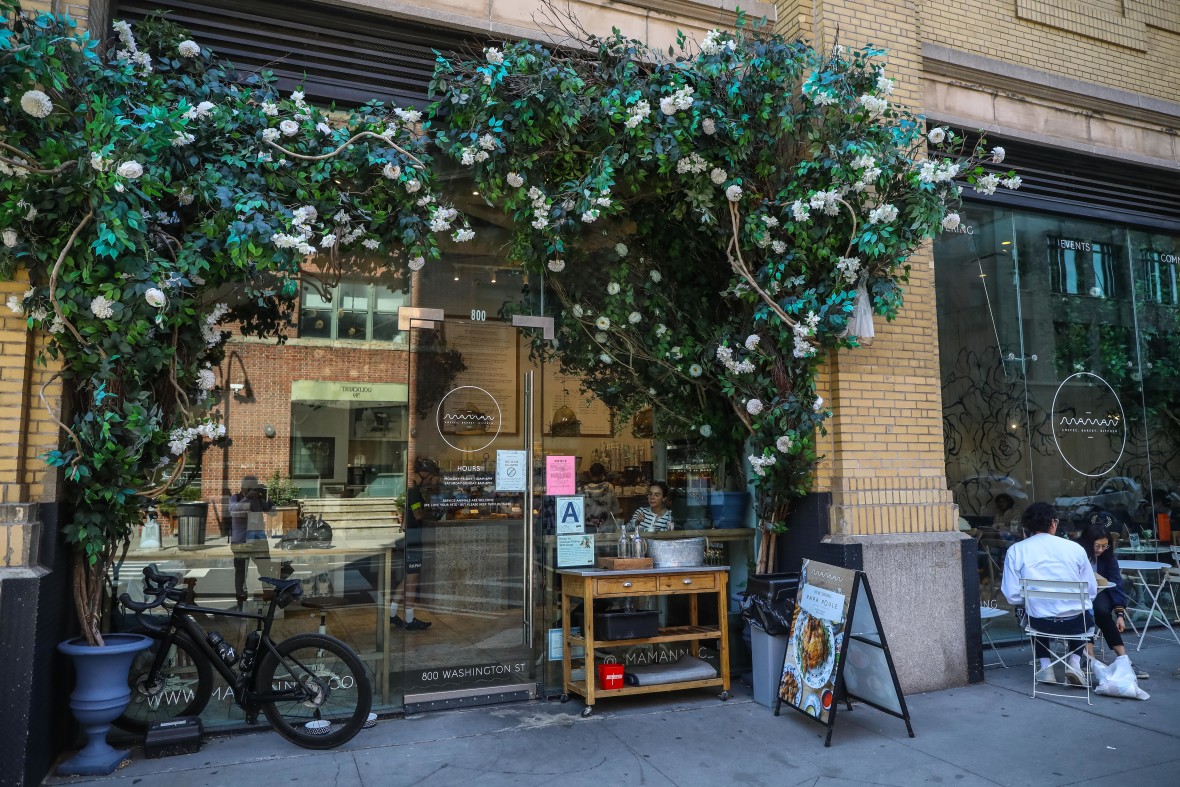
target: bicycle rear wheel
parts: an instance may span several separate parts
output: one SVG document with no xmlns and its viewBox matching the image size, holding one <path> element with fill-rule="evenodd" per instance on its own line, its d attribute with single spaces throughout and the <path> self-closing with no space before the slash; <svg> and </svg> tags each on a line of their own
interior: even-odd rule
<svg viewBox="0 0 1180 787">
<path fill-rule="evenodd" d="M 259 668 L 256 685 L 260 692 L 277 691 L 302 684 L 310 690 L 311 698 L 264 702 L 261 707 L 276 732 L 296 745 L 311 749 L 330 749 L 351 740 L 367 720 L 372 700 L 371 683 L 364 665 L 353 651 L 340 640 L 321 634 L 307 633 L 293 636 L 275 646 L 278 653 L 268 651 Z M 318 734 L 305 725 L 313 721 L 328 721 L 327 732 Z"/>
<path fill-rule="evenodd" d="M 199 716 L 211 697 L 212 689 L 212 671 L 202 652 L 183 634 L 177 633 L 163 662 L 159 675 L 153 681 L 150 672 L 158 652 L 163 645 L 164 633 L 156 630 L 142 629 L 134 632 L 153 638 L 153 643 L 148 649 L 137 654 L 128 676 L 131 698 L 128 708 L 113 724 L 130 732 L 145 733 L 151 722 L 168 720 L 182 716 Z"/>
</svg>

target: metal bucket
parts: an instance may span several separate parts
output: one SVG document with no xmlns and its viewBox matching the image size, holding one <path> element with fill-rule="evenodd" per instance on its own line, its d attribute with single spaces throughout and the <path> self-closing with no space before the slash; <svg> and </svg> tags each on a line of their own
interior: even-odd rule
<svg viewBox="0 0 1180 787">
<path fill-rule="evenodd" d="M 653 558 L 653 567 L 660 568 L 698 566 L 704 564 L 704 554 L 707 547 L 707 537 L 692 537 L 677 539 L 645 539 L 649 556 Z"/>
</svg>

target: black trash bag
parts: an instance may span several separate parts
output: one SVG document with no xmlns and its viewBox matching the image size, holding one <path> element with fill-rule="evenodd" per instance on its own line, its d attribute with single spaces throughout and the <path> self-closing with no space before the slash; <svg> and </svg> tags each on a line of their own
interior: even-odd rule
<svg viewBox="0 0 1180 787">
<path fill-rule="evenodd" d="M 789 634 L 795 603 L 795 598 L 798 587 L 799 573 L 793 572 L 780 574 L 752 575 L 748 581 L 746 591 L 742 593 L 741 614 L 744 619 L 761 628 L 768 634 L 774 636 Z"/>
<path fill-rule="evenodd" d="M 302 518 L 298 529 L 285 531 L 277 545 L 282 550 L 317 548 L 327 548 L 331 546 L 333 535 L 332 527 L 323 519 L 314 515 L 307 515 Z"/>
</svg>

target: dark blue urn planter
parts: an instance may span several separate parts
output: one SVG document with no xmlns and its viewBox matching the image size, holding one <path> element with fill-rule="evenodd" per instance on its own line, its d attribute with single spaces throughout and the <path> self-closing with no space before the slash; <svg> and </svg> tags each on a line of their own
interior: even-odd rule
<svg viewBox="0 0 1180 787">
<path fill-rule="evenodd" d="M 709 498 L 709 512 L 715 528 L 732 528 L 745 527 L 747 523 L 747 513 L 751 495 L 745 491 L 711 491 Z"/>
<path fill-rule="evenodd" d="M 106 736 L 112 721 L 120 716 L 130 701 L 129 672 L 135 655 L 150 646 L 152 639 L 136 634 L 108 634 L 103 637 L 106 644 L 100 647 L 87 644 L 83 637 L 59 643 L 58 650 L 70 656 L 75 666 L 76 685 L 69 702 L 72 712 L 88 737 L 87 745 L 76 755 L 58 766 L 58 775 L 105 775 L 113 772 L 128 755 L 127 750 L 116 750 L 107 743 Z"/>
</svg>

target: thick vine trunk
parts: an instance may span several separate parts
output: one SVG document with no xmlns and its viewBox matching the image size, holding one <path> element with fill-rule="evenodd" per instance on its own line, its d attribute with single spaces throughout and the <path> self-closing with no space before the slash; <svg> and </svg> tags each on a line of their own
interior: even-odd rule
<svg viewBox="0 0 1180 787">
<path fill-rule="evenodd" d="M 111 546 L 101 553 L 94 565 L 89 565 L 84 553 L 80 551 L 75 553 L 73 572 L 73 589 L 75 606 L 82 635 L 90 645 L 101 646 L 105 644 L 101 631 L 105 579 L 110 568 L 115 547 Z"/>
</svg>

